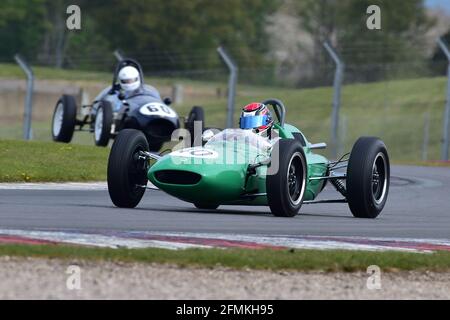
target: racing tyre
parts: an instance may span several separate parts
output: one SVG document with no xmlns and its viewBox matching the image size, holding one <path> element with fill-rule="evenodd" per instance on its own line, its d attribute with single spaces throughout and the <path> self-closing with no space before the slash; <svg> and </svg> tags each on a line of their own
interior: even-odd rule
<svg viewBox="0 0 450 320">
<path fill-rule="evenodd" d="M 283 139 L 278 142 L 273 149 L 271 162 L 266 180 L 267 198 L 272 214 L 278 217 L 293 217 L 297 215 L 303 203 L 307 180 L 307 166 L 306 157 L 302 146 L 299 141 L 292 139 Z"/>
<path fill-rule="evenodd" d="M 59 142 L 67 143 L 71 142 L 75 128 L 76 123 L 77 107 L 75 97 L 67 95 L 63 95 L 57 103 L 54 112 L 52 120 L 52 136 L 54 141 Z"/>
<path fill-rule="evenodd" d="M 389 158 L 385 144 L 380 139 L 372 137 L 361 137 L 355 144 L 351 153 L 347 170 L 347 179 L 346 183 L 347 189 L 347 198 L 350 209 L 355 218 L 376 218 L 382 211 L 386 203 L 389 191 L 390 177 L 390 165 Z"/>
<path fill-rule="evenodd" d="M 99 106 L 97 110 L 95 118 L 94 131 L 94 139 L 97 146 L 105 147 L 108 145 L 111 135 L 111 128 L 113 121 L 113 114 L 112 107 L 110 103 L 106 101 L 102 101 Z"/>
<path fill-rule="evenodd" d="M 202 146 L 202 135 L 204 131 L 205 127 L 205 121 L 204 110 L 202 107 L 194 106 L 191 111 L 186 122 L 186 129 L 189 131 L 191 139 L 191 145 L 192 147 L 197 146 Z M 200 132 L 199 130 L 195 130 L 195 122 L 201 122 Z"/>
<path fill-rule="evenodd" d="M 138 158 L 141 151 L 149 151 L 149 147 L 145 136 L 142 132 L 132 129 L 121 130 L 113 144 L 109 158 L 107 174 L 108 186 L 109 194 L 112 201 L 117 207 L 124 208 L 133 208 L 137 206 L 141 200 L 145 192 L 145 187 L 148 182 L 147 174 L 148 164 L 146 160 Z"/>
<path fill-rule="evenodd" d="M 205 204 L 195 203 L 194 206 L 199 209 L 208 210 L 216 210 L 219 206 L 220 205 L 210 204 Z"/>
</svg>

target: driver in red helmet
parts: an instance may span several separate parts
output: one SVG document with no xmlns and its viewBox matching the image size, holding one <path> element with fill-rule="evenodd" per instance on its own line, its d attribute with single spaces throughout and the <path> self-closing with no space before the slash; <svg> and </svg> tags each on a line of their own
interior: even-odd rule
<svg viewBox="0 0 450 320">
<path fill-rule="evenodd" d="M 245 106 L 242 111 L 239 123 L 240 129 L 247 130 L 251 130 L 255 133 L 265 138 L 271 139 L 272 135 L 272 130 L 274 122 L 271 112 L 266 104 L 258 103 L 252 103 Z"/>
</svg>

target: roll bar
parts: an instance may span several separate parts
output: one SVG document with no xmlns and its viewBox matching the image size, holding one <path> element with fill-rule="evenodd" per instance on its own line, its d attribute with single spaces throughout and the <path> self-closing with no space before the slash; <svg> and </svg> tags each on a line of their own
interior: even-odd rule
<svg viewBox="0 0 450 320">
<path fill-rule="evenodd" d="M 269 99 L 264 101 L 261 103 L 268 105 L 272 105 L 274 109 L 279 122 L 281 127 L 284 128 L 285 122 L 286 113 L 286 109 L 284 105 L 281 100 L 275 99 Z"/>
</svg>

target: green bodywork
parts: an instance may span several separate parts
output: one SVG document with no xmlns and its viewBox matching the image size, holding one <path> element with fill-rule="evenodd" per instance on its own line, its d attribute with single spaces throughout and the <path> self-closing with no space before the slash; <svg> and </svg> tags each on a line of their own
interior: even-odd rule
<svg viewBox="0 0 450 320">
<path fill-rule="evenodd" d="M 270 149 L 266 152 L 248 145 L 223 142 L 221 143 L 209 143 L 204 148 L 215 152 L 219 159 L 227 159 L 234 156 L 233 161 L 223 161 L 218 163 L 212 159 L 185 157 L 176 152 L 166 155 L 151 166 L 148 172 L 148 178 L 158 188 L 175 197 L 188 202 L 217 205 L 257 205 L 268 206 L 266 194 L 266 179 L 267 165 L 258 167 L 255 174 L 247 175 L 249 164 L 259 163 L 270 156 Z M 311 145 L 300 131 L 293 126 L 285 124 L 283 128 L 278 125 L 274 126 L 281 139 L 295 139 L 293 134 L 300 133 L 307 145 L 304 147 L 308 168 L 307 188 L 303 200 L 314 200 L 324 187 L 324 180 L 310 180 L 311 177 L 319 177 L 327 175 L 329 161 L 323 156 L 314 153 L 309 149 Z M 184 185 L 163 183 L 156 178 L 155 173 L 168 170 L 193 172 L 201 175 L 201 181 L 193 185 Z"/>
</svg>

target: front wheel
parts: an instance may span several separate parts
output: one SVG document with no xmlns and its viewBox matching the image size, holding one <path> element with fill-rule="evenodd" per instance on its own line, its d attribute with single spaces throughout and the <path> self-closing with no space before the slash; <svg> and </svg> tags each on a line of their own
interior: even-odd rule
<svg viewBox="0 0 450 320">
<path fill-rule="evenodd" d="M 57 103 L 54 112 L 52 120 L 52 137 L 55 142 L 60 142 L 67 143 L 71 142 L 75 128 L 76 123 L 77 107 L 75 97 L 67 95 L 63 95 Z"/>
<path fill-rule="evenodd" d="M 202 107 L 194 106 L 191 111 L 186 122 L 186 129 L 189 131 L 191 139 L 190 144 L 191 142 L 191 147 L 202 146 L 202 136 L 204 131 L 205 125 L 205 119 L 204 110 Z M 200 125 L 196 125 L 197 122 Z"/>
<path fill-rule="evenodd" d="M 389 158 L 385 144 L 380 139 L 372 137 L 361 137 L 355 144 L 352 150 L 347 170 L 347 198 L 350 209 L 353 215 L 358 218 L 376 218 L 382 211 L 386 203 L 388 195 L 390 182 L 390 165 Z"/>
<path fill-rule="evenodd" d="M 266 187 L 268 203 L 273 214 L 278 217 L 293 217 L 297 215 L 303 203 L 307 182 L 307 166 L 306 157 L 302 146 L 299 141 L 292 139 L 282 139 L 274 146 L 271 158 L 271 162 L 266 181 Z"/>
<path fill-rule="evenodd" d="M 100 103 L 100 104 L 97 110 L 95 118 L 94 133 L 94 139 L 97 146 L 105 147 L 108 145 L 111 135 L 111 129 L 113 121 L 113 113 L 111 103 L 104 101 Z"/>
<path fill-rule="evenodd" d="M 148 182 L 147 174 L 148 166 L 148 162 L 144 159 L 140 158 L 140 152 L 149 152 L 149 147 L 145 136 L 142 132 L 132 129 L 126 129 L 121 131 L 114 141 L 109 158 L 107 174 L 108 189 L 111 200 L 117 207 L 124 208 L 133 208 L 137 206 L 141 200 L 145 192 L 145 187 Z"/>
</svg>

